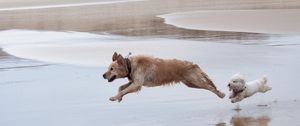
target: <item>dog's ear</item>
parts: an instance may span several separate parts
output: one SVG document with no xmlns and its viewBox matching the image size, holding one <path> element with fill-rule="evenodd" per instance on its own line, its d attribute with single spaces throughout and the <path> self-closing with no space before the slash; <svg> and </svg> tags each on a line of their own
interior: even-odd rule
<svg viewBox="0 0 300 126">
<path fill-rule="evenodd" d="M 244 79 L 243 79 L 240 81 L 244 84 L 246 84 Z"/>
<path fill-rule="evenodd" d="M 120 65 L 124 65 L 125 63 L 125 59 L 121 56 L 123 55 L 119 55 L 117 59 L 117 63 Z"/>
<path fill-rule="evenodd" d="M 118 55 L 115 51 L 112 57 L 112 61 L 113 61 L 117 60 L 118 56 Z"/>
</svg>

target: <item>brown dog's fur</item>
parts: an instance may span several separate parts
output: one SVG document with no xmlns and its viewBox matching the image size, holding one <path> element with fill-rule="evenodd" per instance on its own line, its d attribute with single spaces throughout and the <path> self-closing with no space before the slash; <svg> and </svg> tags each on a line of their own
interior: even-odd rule
<svg viewBox="0 0 300 126">
<path fill-rule="evenodd" d="M 222 98 L 226 95 L 219 91 L 209 77 L 203 72 L 199 66 L 188 61 L 184 61 L 175 59 L 164 59 L 156 58 L 148 56 L 139 55 L 137 56 L 131 56 L 128 58 L 130 62 L 131 67 L 131 71 L 130 76 L 133 79 L 129 79 L 129 82 L 119 87 L 119 93 L 115 96 L 110 98 L 111 102 L 116 100 L 121 101 L 123 96 L 129 93 L 135 92 L 141 89 L 142 86 L 151 87 L 182 82 L 184 84 L 189 87 L 193 88 L 204 89 L 208 90 L 216 94 L 218 97 Z M 123 78 L 127 77 L 128 71 L 127 69 L 128 67 L 124 58 L 120 54 L 114 53 L 112 58 L 113 62 L 110 65 L 108 71 L 103 74 L 103 77 L 111 82 L 115 79 L 119 78 Z"/>
</svg>

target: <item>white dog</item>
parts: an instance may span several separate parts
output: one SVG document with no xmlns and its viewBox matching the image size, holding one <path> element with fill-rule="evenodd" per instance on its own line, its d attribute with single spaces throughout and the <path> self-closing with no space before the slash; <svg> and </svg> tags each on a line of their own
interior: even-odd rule
<svg viewBox="0 0 300 126">
<path fill-rule="evenodd" d="M 263 93 L 264 93 L 272 89 L 271 87 L 267 86 L 267 78 L 265 77 L 250 82 L 246 82 L 244 78 L 244 76 L 239 73 L 236 74 L 232 76 L 230 81 L 228 85 L 229 89 L 229 91 L 233 91 L 232 92 L 229 98 L 230 98 L 232 103 L 238 102 L 244 99 L 245 98 L 249 97 L 253 95 L 258 92 Z"/>
</svg>

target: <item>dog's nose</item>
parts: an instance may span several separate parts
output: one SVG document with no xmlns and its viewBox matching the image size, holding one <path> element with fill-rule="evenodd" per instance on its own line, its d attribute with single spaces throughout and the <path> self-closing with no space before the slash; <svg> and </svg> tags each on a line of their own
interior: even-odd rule
<svg viewBox="0 0 300 126">
<path fill-rule="evenodd" d="M 228 85 L 229 88 L 230 84 L 230 82 Z"/>
<path fill-rule="evenodd" d="M 104 74 L 103 73 L 103 78 L 106 79 L 106 75 Z"/>
</svg>

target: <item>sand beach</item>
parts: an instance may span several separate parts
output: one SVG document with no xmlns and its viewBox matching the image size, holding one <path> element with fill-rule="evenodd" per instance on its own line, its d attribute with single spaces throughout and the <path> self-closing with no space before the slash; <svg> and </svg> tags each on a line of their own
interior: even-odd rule
<svg viewBox="0 0 300 126">
<path fill-rule="evenodd" d="M 245 0 L 241 1 L 229 0 L 221 1 L 213 0 L 209 1 L 203 0 L 167 0 L 163 1 L 155 0 L 88 0 L 83 2 L 78 0 L 12 0 L 10 1 L 0 1 L 0 112 L 0 125 L 7 126 L 16 126 L 20 125 L 37 126 L 43 125 L 50 126 L 92 126 L 96 125 L 117 126 L 156 126 L 183 125 L 192 126 L 196 125 L 205 126 L 266 126 L 299 125 L 300 105 L 299 78 L 297 73 L 300 68 L 300 26 L 299 22 L 300 2 L 292 0 L 281 1 L 277 0 Z M 114 95 L 120 85 L 125 83 L 126 79 L 109 83 L 101 77 L 111 61 L 111 55 L 116 51 L 126 55 L 130 52 L 134 55 L 143 54 L 166 58 L 174 58 L 192 61 L 200 66 L 213 80 L 220 89 L 227 95 L 224 99 L 220 99 L 210 92 L 203 90 L 191 89 L 181 84 L 169 86 L 150 88 L 143 88 L 141 92 L 127 95 L 121 103 L 108 101 L 109 97 Z M 266 75 L 273 90 L 264 94 L 257 94 L 239 103 L 240 110 L 235 110 L 238 104 L 232 104 L 228 98 L 229 94 L 227 86 L 230 77 L 237 72 L 243 73 L 249 81 Z"/>
</svg>

